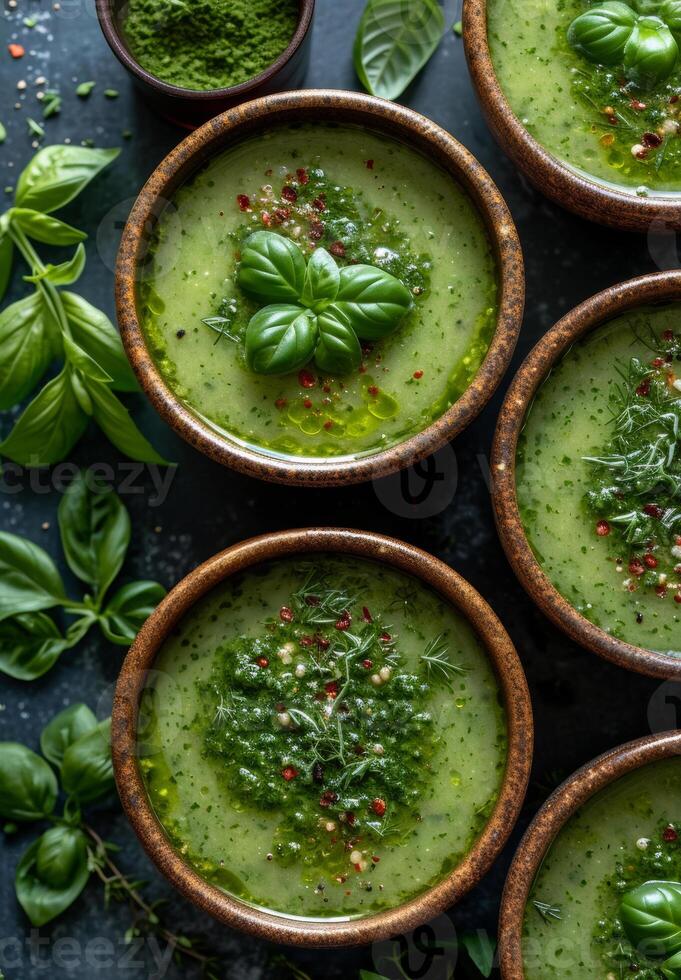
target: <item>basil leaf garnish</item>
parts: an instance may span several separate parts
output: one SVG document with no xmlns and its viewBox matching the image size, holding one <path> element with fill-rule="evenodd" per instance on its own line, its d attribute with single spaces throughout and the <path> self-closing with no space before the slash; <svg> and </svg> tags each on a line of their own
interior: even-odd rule
<svg viewBox="0 0 681 980">
<path fill-rule="evenodd" d="M 318 247 L 308 262 L 304 286 L 301 297 L 301 303 L 317 312 L 320 307 L 332 301 L 336 298 L 340 285 L 340 272 L 333 257 L 325 249 Z"/>
<path fill-rule="evenodd" d="M 663 975 L 669 980 L 681 980 L 681 952 L 679 952 L 661 964 L 660 969 Z"/>
<path fill-rule="evenodd" d="M 96 717 L 89 707 L 80 703 L 75 703 L 66 708 L 55 716 L 46 726 L 43 730 L 40 737 L 40 745 L 42 753 L 55 767 L 60 768 L 66 749 L 81 737 L 94 730 L 97 726 Z"/>
<path fill-rule="evenodd" d="M 49 671 L 61 654 L 69 645 L 68 641 L 62 636 L 53 620 L 40 612 L 29 612 L 10 617 L 0 621 L 0 670 L 9 676 L 19 680 L 29 681 L 39 678 Z"/>
<path fill-rule="evenodd" d="M 120 391 L 137 391 L 139 386 L 122 347 L 119 334 L 107 316 L 84 299 L 76 294 L 64 290 L 60 295 L 64 309 L 74 341 L 96 361 L 111 379 L 111 388 Z"/>
<path fill-rule="evenodd" d="M 84 246 L 80 243 L 71 259 L 58 265 L 47 264 L 44 269 L 31 275 L 24 276 L 24 281 L 34 283 L 49 282 L 55 285 L 69 285 L 77 281 L 82 273 L 85 265 L 86 257 Z"/>
<path fill-rule="evenodd" d="M 157 583 L 150 581 L 140 581 L 126 584 L 115 594 L 101 616 L 100 623 L 104 635 L 113 643 L 126 646 L 133 642 L 141 627 L 165 595 L 165 589 Z"/>
<path fill-rule="evenodd" d="M 597 64 L 610 65 L 621 63 L 624 56 L 625 47 L 634 29 L 637 20 L 636 13 L 625 3 L 612 0 L 589 9 L 575 19 L 568 29 L 568 40 L 572 47 L 589 60 Z"/>
<path fill-rule="evenodd" d="M 249 367 L 258 373 L 267 374 L 282 374 L 297 370 L 305 365 L 313 356 L 318 340 L 318 326 L 313 313 L 299 306 L 276 304 L 261 309 L 250 321 L 246 334 L 246 357 Z"/>
<path fill-rule="evenodd" d="M 49 213 L 63 207 L 76 197 L 93 178 L 119 155 L 120 150 L 91 148 L 68 145 L 47 146 L 38 151 L 20 176 L 15 193 L 15 205 Z"/>
<path fill-rule="evenodd" d="M 636 949 L 644 942 L 650 949 L 653 942 L 660 956 L 670 956 L 681 951 L 681 883 L 665 881 L 648 881 L 627 893 L 622 900 L 619 915 L 628 939 Z"/>
<path fill-rule="evenodd" d="M 73 903 L 83 890 L 90 876 L 87 849 L 87 840 L 81 829 L 59 825 L 48 830 L 26 850 L 18 865 L 15 878 L 15 887 L 17 898 L 32 924 L 39 927 L 51 921 Z"/>
<path fill-rule="evenodd" d="M 411 310 L 413 303 L 411 294 L 401 281 L 385 271 L 369 265 L 356 265 L 346 267 L 341 270 L 341 281 L 335 305 L 350 321 L 359 337 L 369 340 L 380 339 L 393 331 L 405 315 Z"/>
<path fill-rule="evenodd" d="M 665 22 L 678 44 L 681 43 L 681 0 L 667 0 L 661 4 L 659 12 L 656 11 L 657 15 Z"/>
<path fill-rule="evenodd" d="M 85 431 L 87 420 L 77 398 L 70 370 L 66 367 L 44 387 L 23 412 L 8 436 L 0 445 L 0 452 L 21 465 L 34 467 L 54 464 L 65 458 Z"/>
<path fill-rule="evenodd" d="M 54 246 L 65 246 L 82 242 L 88 237 L 85 233 L 47 214 L 28 208 L 15 207 L 10 210 L 10 218 L 29 238 L 42 243 Z"/>
<path fill-rule="evenodd" d="M 111 720 L 107 719 L 99 724 L 97 728 L 82 736 L 66 748 L 61 765 L 61 779 L 64 790 L 82 804 L 91 802 L 111 792 L 114 787 L 114 781 L 110 747 L 111 739 Z"/>
<path fill-rule="evenodd" d="M 53 812 L 57 797 L 58 788 L 55 774 L 45 760 L 20 743 L 0 743 L 0 815 L 7 820 L 34 821 L 43 819 Z"/>
<path fill-rule="evenodd" d="M 254 233 L 248 238 L 242 251 L 238 277 L 239 284 L 243 290 L 258 298 L 283 303 L 289 301 L 297 301 L 301 295 L 304 287 L 306 272 L 305 260 L 301 249 L 293 242 L 281 236 L 264 231 Z"/>
<path fill-rule="evenodd" d="M 0 410 L 8 409 L 29 395 L 44 374 L 51 362 L 61 352 L 61 339 L 58 327 L 40 292 L 34 293 L 6 307 L 0 314 Z"/>
<path fill-rule="evenodd" d="M 624 50 L 624 67 L 626 77 L 640 87 L 646 89 L 652 88 L 656 83 L 671 74 L 678 58 L 679 51 L 678 46 L 669 28 L 659 17 L 648 16 L 639 18 Z"/>
<path fill-rule="evenodd" d="M 332 305 L 318 316 L 319 336 L 319 341 L 315 354 L 315 361 L 321 370 L 334 374 L 346 374 L 358 368 L 361 362 L 362 353 L 357 335 L 345 316 Z"/>
<path fill-rule="evenodd" d="M 167 461 L 157 452 L 138 428 L 130 416 L 129 412 L 108 385 L 90 378 L 84 378 L 85 387 L 92 402 L 92 415 L 100 428 L 116 448 L 129 457 L 144 462 L 162 465 L 169 465 Z"/>
<path fill-rule="evenodd" d="M 354 46 L 354 62 L 356 71 L 363 85 L 371 94 L 387 99 L 397 99 L 428 61 L 438 46 L 445 30 L 444 14 L 437 0 L 369 0 L 360 23 Z"/>
<path fill-rule="evenodd" d="M 34 612 L 50 608 L 60 604 L 65 598 L 64 585 L 54 562 L 44 550 L 30 541 L 7 532 L 0 532 L 0 620 L 24 612 Z"/>
</svg>

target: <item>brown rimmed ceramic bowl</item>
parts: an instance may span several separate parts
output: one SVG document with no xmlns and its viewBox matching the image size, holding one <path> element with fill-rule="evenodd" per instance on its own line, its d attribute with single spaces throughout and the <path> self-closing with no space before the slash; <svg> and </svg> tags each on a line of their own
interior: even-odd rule
<svg viewBox="0 0 681 980">
<path fill-rule="evenodd" d="M 514 163 L 540 192 L 565 208 L 589 220 L 627 231 L 647 231 L 653 221 L 677 229 L 681 228 L 681 195 L 665 196 L 660 193 L 640 198 L 632 191 L 620 190 L 581 175 L 547 151 L 526 129 L 513 111 L 498 81 L 489 49 L 487 27 L 487 0 L 464 0 L 462 20 L 464 45 L 469 69 L 483 112 L 495 138 Z"/>
<path fill-rule="evenodd" d="M 499 926 L 499 954 L 502 980 L 524 980 L 522 949 L 522 937 L 525 908 L 537 873 L 552 844 L 571 817 L 597 793 L 621 777 L 647 764 L 681 755 L 681 731 L 673 731 L 662 734 L 650 736 L 618 747 L 604 754 L 580 769 L 558 788 L 543 805 L 525 834 L 511 865 L 503 893 Z"/>
<path fill-rule="evenodd" d="M 531 702 L 522 666 L 511 641 L 498 618 L 479 594 L 450 567 L 414 546 L 372 532 L 332 529 L 301 529 L 264 535 L 231 547 L 201 565 L 174 588 L 147 621 L 127 655 L 117 684 L 112 717 L 112 750 L 118 790 L 127 816 L 145 849 L 161 873 L 193 903 L 227 925 L 271 941 L 304 946 L 327 947 L 364 944 L 400 933 L 426 922 L 457 901 L 482 878 L 500 852 L 518 816 L 524 797 L 532 761 L 533 729 Z M 270 560 L 319 552 L 348 555 L 380 562 L 413 576 L 442 596 L 469 620 L 492 661 L 503 697 L 508 727 L 508 762 L 499 798 L 484 830 L 464 860 L 436 886 L 402 906 L 360 919 L 335 921 L 303 920 L 258 909 L 230 896 L 202 879 L 173 849 L 151 807 L 137 764 L 136 733 L 139 704 L 147 675 L 165 639 L 191 607 L 217 585 L 236 573 Z"/>
<path fill-rule="evenodd" d="M 287 89 L 293 89 L 302 85 L 309 64 L 312 26 L 316 0 L 299 0 L 299 14 L 298 25 L 289 45 L 279 58 L 258 75 L 238 85 L 207 91 L 194 90 L 172 85 L 149 73 L 133 57 L 127 45 L 122 24 L 127 0 L 96 0 L 97 16 L 104 35 L 111 49 L 150 103 L 166 118 L 188 128 L 194 128 L 229 108 L 251 99 Z"/>
<path fill-rule="evenodd" d="M 650 651 L 615 638 L 586 619 L 559 593 L 541 567 L 528 541 L 519 511 L 516 489 L 516 451 L 527 413 L 538 390 L 554 367 L 575 342 L 606 322 L 637 307 L 681 300 L 681 273 L 673 271 L 636 278 L 603 290 L 575 308 L 554 325 L 531 351 L 513 380 L 501 409 L 492 450 L 492 497 L 498 531 L 508 559 L 522 585 L 546 615 L 575 641 L 615 664 L 650 676 L 681 680 L 681 659 Z"/>
<path fill-rule="evenodd" d="M 142 387 L 159 413 L 185 440 L 216 461 L 261 479 L 303 486 L 336 486 L 384 476 L 425 458 L 463 430 L 485 406 L 508 367 L 521 326 L 524 298 L 524 272 L 520 243 L 510 213 L 493 181 L 469 152 L 440 127 L 408 108 L 357 93 L 312 90 L 272 96 L 243 105 L 218 117 L 189 136 L 158 166 L 138 197 L 123 233 L 116 272 L 116 298 L 118 319 L 125 348 Z M 496 330 L 479 371 L 464 394 L 439 418 L 421 432 L 388 449 L 354 459 L 311 459 L 274 456 L 218 433 L 188 409 L 164 382 L 150 354 L 137 312 L 137 279 L 148 251 L 150 236 L 164 204 L 195 170 L 213 156 L 252 133 L 276 124 L 322 121 L 347 123 L 394 137 L 421 151 L 445 170 L 465 189 L 481 214 L 495 252 L 499 279 L 499 311 Z"/>
</svg>

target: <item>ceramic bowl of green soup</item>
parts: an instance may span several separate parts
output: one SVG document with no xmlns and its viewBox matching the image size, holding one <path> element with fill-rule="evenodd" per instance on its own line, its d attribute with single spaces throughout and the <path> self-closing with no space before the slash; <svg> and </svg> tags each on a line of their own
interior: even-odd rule
<svg viewBox="0 0 681 980">
<path fill-rule="evenodd" d="M 565 0 L 555 3 L 544 0 L 463 0 L 463 35 L 472 78 L 491 129 L 512 160 L 544 194 L 588 219 L 624 229 L 645 231 L 656 220 L 679 229 L 681 222 L 681 10 L 676 0 Z"/>
<path fill-rule="evenodd" d="M 117 305 L 124 344 L 142 386 L 163 417 L 190 443 L 220 462 L 265 479 L 303 485 L 336 485 L 380 476 L 422 459 L 457 434 L 481 410 L 505 371 L 517 339 L 522 314 L 524 279 L 519 241 L 508 210 L 493 183 L 467 151 L 440 128 L 409 109 L 359 94 L 305 91 L 258 100 L 220 116 L 185 140 L 159 167 L 140 194 L 122 237 L 117 274 Z"/>
<path fill-rule="evenodd" d="M 209 560 L 177 585 L 144 626 L 124 663 L 117 687 L 113 717 L 113 752 L 119 792 L 134 830 L 159 870 L 194 903 L 226 924 L 280 943 L 320 946 L 358 945 L 417 927 L 457 901 L 489 868 L 514 826 L 524 795 L 532 754 L 532 715 L 524 673 L 509 637 L 486 602 L 449 567 L 412 546 L 369 532 L 316 529 L 274 533 L 237 545 Z"/>
<path fill-rule="evenodd" d="M 575 640 L 615 663 L 656 677 L 681 678 L 681 329 L 681 275 L 673 271 L 634 279 L 595 295 L 558 322 L 531 352 L 515 378 L 500 413 L 492 459 L 497 524 L 506 552 L 520 581 L 551 619 Z"/>
<path fill-rule="evenodd" d="M 500 975 L 506 980 L 620 980 L 677 980 L 681 975 L 681 731 L 673 731 L 620 746 L 580 769 L 549 798 L 531 824 L 511 865 L 503 896 L 499 932 Z"/>
</svg>

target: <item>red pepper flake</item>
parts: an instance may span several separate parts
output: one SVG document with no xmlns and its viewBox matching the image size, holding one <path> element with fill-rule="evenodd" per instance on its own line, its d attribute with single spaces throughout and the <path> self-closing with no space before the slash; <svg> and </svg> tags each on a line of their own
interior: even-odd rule
<svg viewBox="0 0 681 980">
<path fill-rule="evenodd" d="M 323 428 L 328 431 L 332 429 L 333 425 L 334 424 L 332 420 L 326 420 L 323 424 Z"/>
<path fill-rule="evenodd" d="M 278 398 L 275 402 L 275 407 L 280 410 L 286 407 L 288 403 L 287 399 L 282 397 L 283 398 Z"/>
<path fill-rule="evenodd" d="M 298 380 L 301 387 L 309 389 L 315 387 L 316 383 L 316 378 L 311 372 L 303 368 L 299 373 Z"/>
<path fill-rule="evenodd" d="M 311 241 L 316 242 L 323 238 L 325 231 L 325 226 L 323 222 L 315 221 L 311 223 L 309 235 Z"/>
<path fill-rule="evenodd" d="M 264 669 L 269 666 L 269 661 L 265 656 L 257 658 L 256 663 L 260 668 Z"/>
<path fill-rule="evenodd" d="M 647 378 L 640 383 L 636 389 L 636 393 L 638 396 L 645 397 L 650 394 L 650 380 Z"/>
<path fill-rule="evenodd" d="M 330 645 L 330 641 L 323 637 L 317 635 L 316 640 L 317 646 L 322 650 L 327 650 Z"/>
<path fill-rule="evenodd" d="M 637 576 L 637 577 L 643 575 L 645 571 L 645 568 L 642 562 L 638 558 L 634 557 L 630 561 L 628 566 L 630 574 Z"/>
<path fill-rule="evenodd" d="M 334 680 L 326 683 L 325 686 L 325 691 L 328 697 L 332 699 L 336 698 L 339 692 L 338 682 Z"/>
<path fill-rule="evenodd" d="M 423 377 L 423 373 L 425 373 L 421 370 L 418 370 L 413 373 L 413 377 L 414 379 L 419 380 Z"/>
<path fill-rule="evenodd" d="M 641 141 L 644 146 L 648 148 L 656 148 L 662 144 L 662 138 L 657 133 L 651 132 L 645 132 L 642 137 Z"/>
<path fill-rule="evenodd" d="M 648 569 L 655 569 L 658 565 L 658 561 L 653 554 L 648 553 L 644 556 L 643 560 L 645 564 Z"/>
<path fill-rule="evenodd" d="M 355 813 L 351 811 L 346 811 L 344 815 L 346 821 L 350 826 L 354 826 L 356 819 Z"/>
<path fill-rule="evenodd" d="M 307 185 L 309 182 L 309 176 L 307 170 L 303 168 L 296 169 L 296 175 L 298 182 L 302 185 Z"/>
<path fill-rule="evenodd" d="M 308 398 L 306 398 L 303 403 L 304 407 L 308 409 L 312 408 L 313 404 L 313 402 Z"/>
<path fill-rule="evenodd" d="M 13 59 L 19 59 L 23 57 L 25 53 L 25 48 L 21 45 L 16 43 L 12 43 L 8 45 L 8 49 L 9 53 Z"/>
<path fill-rule="evenodd" d="M 312 206 L 316 211 L 320 212 L 324 212 L 327 206 L 325 201 L 320 197 L 313 200 Z"/>
<path fill-rule="evenodd" d="M 663 832 L 662 837 L 665 842 L 674 842 L 678 840 L 678 833 L 673 825 L 669 824 Z"/>
<path fill-rule="evenodd" d="M 274 212 L 274 218 L 278 223 L 282 223 L 290 218 L 291 213 L 290 209 L 286 208 L 277 208 Z"/>
<path fill-rule="evenodd" d="M 350 627 L 352 620 L 351 616 L 348 610 L 344 610 L 341 615 L 337 622 L 335 623 L 335 627 L 337 630 L 344 631 Z"/>
<path fill-rule="evenodd" d="M 665 599 L 667 595 L 667 589 L 665 585 L 658 585 L 655 587 L 655 591 L 658 597 Z"/>
<path fill-rule="evenodd" d="M 319 801 L 319 805 L 324 808 L 328 808 L 329 807 L 338 800 L 338 795 L 334 792 L 330 790 L 325 790 L 322 794 Z"/>
<path fill-rule="evenodd" d="M 374 622 L 370 610 L 365 605 L 362 610 L 362 617 L 365 622 L 369 623 Z"/>
<path fill-rule="evenodd" d="M 374 161 L 373 159 L 369 159 L 365 161 L 365 165 L 369 170 L 373 170 L 374 168 Z"/>
<path fill-rule="evenodd" d="M 293 612 L 290 608 L 286 606 L 282 606 L 279 613 L 280 618 L 283 622 L 287 623 L 291 623 L 294 617 Z"/>
<path fill-rule="evenodd" d="M 681 604 L 681 592 L 674 594 L 674 602 L 678 604 Z"/>
<path fill-rule="evenodd" d="M 269 228 L 272 224 L 272 218 L 269 212 L 263 211 L 261 216 L 262 224 Z"/>
<path fill-rule="evenodd" d="M 642 111 L 647 108 L 647 104 L 642 102 L 635 98 L 630 101 L 630 108 L 636 111 Z"/>
<path fill-rule="evenodd" d="M 281 773 L 282 777 L 288 782 L 292 780 L 298 776 L 298 771 L 292 766 L 286 766 Z"/>
<path fill-rule="evenodd" d="M 391 642 L 392 638 L 391 634 L 386 631 L 385 631 L 381 633 L 379 638 L 382 642 L 386 643 Z"/>
<path fill-rule="evenodd" d="M 329 250 L 331 254 L 337 257 L 346 257 L 346 252 L 345 245 L 340 241 L 336 241 L 330 245 Z"/>
<path fill-rule="evenodd" d="M 374 385 L 370 386 L 369 386 L 367 390 L 368 394 L 372 396 L 372 397 L 376 397 L 378 395 L 379 391 L 378 387 Z"/>
<path fill-rule="evenodd" d="M 376 864 L 380 862 L 380 857 L 374 855 L 371 859 L 374 864 Z"/>
<path fill-rule="evenodd" d="M 372 668 L 373 666 L 373 661 L 369 659 L 365 659 L 362 663 L 363 667 L 368 670 Z"/>
<path fill-rule="evenodd" d="M 302 636 L 299 641 L 300 645 L 304 647 L 310 647 L 314 641 L 312 637 L 308 636 Z"/>
<path fill-rule="evenodd" d="M 651 363 L 651 367 L 658 369 L 663 367 L 666 361 L 660 357 L 656 357 Z"/>
<path fill-rule="evenodd" d="M 669 104 L 676 104 L 679 100 L 679 95 L 676 94 L 671 96 L 669 100 Z"/>
<path fill-rule="evenodd" d="M 645 514 L 656 519 L 661 519 L 664 514 L 664 509 L 658 505 L 654 504 L 648 504 L 644 506 L 643 510 Z"/>
<path fill-rule="evenodd" d="M 237 195 L 237 200 L 239 207 L 242 212 L 248 212 L 252 211 L 250 199 L 248 195 L 242 194 Z"/>
<path fill-rule="evenodd" d="M 281 196 L 285 200 L 291 203 L 295 203 L 297 201 L 298 197 L 297 191 L 291 186 L 286 185 L 282 190 Z"/>
<path fill-rule="evenodd" d="M 674 340 L 674 332 L 669 329 L 664 331 L 662 335 L 662 339 L 666 341 L 670 341 Z"/>
<path fill-rule="evenodd" d="M 611 530 L 609 522 L 606 520 L 599 520 L 596 525 L 596 532 L 598 536 L 603 537 L 610 535 Z"/>
<path fill-rule="evenodd" d="M 379 798 L 375 798 L 371 804 L 371 808 L 375 814 L 381 817 L 385 814 L 387 807 L 386 803 L 383 799 Z"/>
</svg>

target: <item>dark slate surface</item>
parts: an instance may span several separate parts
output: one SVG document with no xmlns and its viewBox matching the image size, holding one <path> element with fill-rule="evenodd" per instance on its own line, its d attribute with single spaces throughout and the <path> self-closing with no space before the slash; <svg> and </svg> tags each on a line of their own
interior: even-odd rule
<svg viewBox="0 0 681 980">
<path fill-rule="evenodd" d="M 215 465 L 189 448 L 161 423 L 141 396 L 134 398 L 136 417 L 161 451 L 180 464 L 169 493 L 159 502 L 149 471 L 134 479 L 134 492 L 125 495 L 136 529 L 124 575 L 159 579 L 169 586 L 217 549 L 257 533 L 297 525 L 301 518 L 301 493 L 308 523 L 352 525 L 393 534 L 430 550 L 466 576 L 494 606 L 516 643 L 526 668 L 536 709 L 537 743 L 534 778 L 520 826 L 492 873 L 450 914 L 455 928 L 494 930 L 501 886 L 520 832 L 553 785 L 607 747 L 675 724 L 652 698 L 660 684 L 611 667 L 565 640 L 530 603 L 510 572 L 495 534 L 487 488 L 488 452 L 504 386 L 478 420 L 440 459 L 447 476 L 442 497 L 410 517 L 403 516 L 399 482 L 322 493 L 268 486 Z M 182 134 L 154 116 L 135 93 L 101 36 L 91 0 L 63 0 L 57 11 L 45 0 L 12 0 L 4 5 L 0 89 L 7 140 L 0 150 L 0 188 L 11 185 L 32 152 L 26 116 L 41 117 L 32 80 L 41 73 L 64 97 L 62 114 L 46 123 L 47 141 L 92 139 L 100 146 L 123 145 L 121 159 L 63 214 L 66 219 L 90 232 L 87 268 L 79 289 L 113 316 L 111 264 L 122 221 L 138 188 Z M 515 365 L 553 322 L 575 304 L 609 283 L 679 263 L 674 239 L 628 236 L 590 226 L 549 204 L 517 174 L 487 132 L 468 79 L 461 41 L 449 29 L 441 49 L 404 100 L 448 129 L 472 151 L 496 179 L 511 208 L 525 247 L 528 282 L 527 313 Z M 4 840 L 0 881 L 0 964 L 8 978 L 173 978 L 199 976 L 189 965 L 156 967 L 157 946 L 127 952 L 121 940 L 130 920 L 126 905 L 104 909 L 101 891 L 93 882 L 76 905 L 53 925 L 32 933 L 14 898 L 12 879 L 16 861 L 33 834 L 28 831 Z M 220 961 L 219 976 L 251 980 L 295 976 L 291 964 L 315 978 L 356 977 L 361 967 L 397 976 L 376 950 L 362 949 L 328 953 L 275 949 L 209 921 L 180 899 L 149 865 L 120 811 L 112 804 L 91 817 L 101 831 L 121 845 L 120 865 L 149 879 L 148 894 L 169 900 L 166 915 L 169 926 L 203 935 Z M 58 709 L 75 700 L 85 700 L 105 716 L 123 653 L 94 635 L 42 680 L 27 686 L 2 678 L 0 738 L 23 741 L 36 748 L 40 729 Z M 363 0 L 319 0 L 309 85 L 356 89 L 350 48 Z M 7 479 L 0 494 L 1 528 L 28 536 L 58 556 L 55 514 L 60 493 L 47 473 L 30 481 L 27 474 Z M 112 463 L 117 483 L 131 476 L 129 465 L 93 430 L 73 455 L 78 464 Z M 75 98 L 75 84 L 94 78 L 98 86 L 87 103 Z M 27 55 L 12 62 L 4 45 L 14 39 L 26 45 Z M 445 976 L 442 956 L 425 976 Z M 452 926 L 440 920 L 435 934 L 447 940 Z M 448 0 L 447 16 L 450 26 L 461 14 Z M 119 89 L 119 99 L 107 100 L 102 93 L 107 86 Z M 27 14 L 38 18 L 32 31 L 21 24 Z M 291 963 L 280 966 L 274 958 L 283 952 Z M 21 78 L 30 82 L 25 92 L 15 90 Z"/>
</svg>

